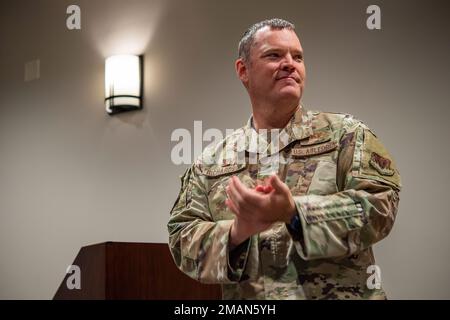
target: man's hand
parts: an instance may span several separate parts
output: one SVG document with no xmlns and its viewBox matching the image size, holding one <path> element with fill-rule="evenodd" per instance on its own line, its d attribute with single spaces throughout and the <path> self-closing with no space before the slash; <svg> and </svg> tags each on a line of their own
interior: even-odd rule
<svg viewBox="0 0 450 320">
<path fill-rule="evenodd" d="M 295 203 L 288 187 L 276 176 L 276 175 L 272 175 L 268 180 L 268 185 L 264 186 L 258 186 L 254 189 L 247 188 L 238 178 L 234 176 L 230 178 L 228 186 L 226 188 L 228 198 L 225 202 L 229 209 L 235 213 L 236 217 L 230 231 L 231 244 L 234 246 L 238 245 L 254 234 L 258 233 L 267 229 L 275 222 L 280 221 L 289 223 L 296 210 Z"/>
</svg>

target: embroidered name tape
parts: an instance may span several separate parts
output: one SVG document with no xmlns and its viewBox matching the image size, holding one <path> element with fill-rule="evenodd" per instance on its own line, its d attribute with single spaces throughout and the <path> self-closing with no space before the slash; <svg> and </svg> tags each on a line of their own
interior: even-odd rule
<svg viewBox="0 0 450 320">
<path fill-rule="evenodd" d="M 226 164 L 225 166 L 205 169 L 202 170 L 203 174 L 207 176 L 216 176 L 223 175 L 228 173 L 237 171 L 244 168 L 246 166 L 240 166 L 236 164 Z"/>
<path fill-rule="evenodd" d="M 299 147 L 293 148 L 291 152 L 293 156 L 308 156 L 321 154 L 335 149 L 337 148 L 338 144 L 336 141 L 332 141 L 318 145 L 306 147 Z"/>
</svg>

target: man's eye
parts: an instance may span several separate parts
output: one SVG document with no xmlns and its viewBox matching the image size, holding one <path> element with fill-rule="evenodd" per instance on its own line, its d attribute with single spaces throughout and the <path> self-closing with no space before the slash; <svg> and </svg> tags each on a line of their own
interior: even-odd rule
<svg viewBox="0 0 450 320">
<path fill-rule="evenodd" d="M 297 56 L 296 55 L 295 60 L 299 62 L 303 61 L 303 57 L 301 56 Z"/>
<path fill-rule="evenodd" d="M 270 57 L 274 57 L 275 58 L 280 56 L 276 53 L 271 53 L 266 56 Z"/>
</svg>

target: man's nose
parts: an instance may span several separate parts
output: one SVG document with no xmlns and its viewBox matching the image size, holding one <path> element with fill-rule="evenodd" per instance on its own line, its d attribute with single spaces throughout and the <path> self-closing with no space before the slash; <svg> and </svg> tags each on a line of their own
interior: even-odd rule
<svg viewBox="0 0 450 320">
<path fill-rule="evenodd" d="M 289 54 L 289 53 L 285 55 L 283 60 L 282 61 L 281 69 L 283 70 L 290 71 L 294 69 L 295 69 L 294 64 L 294 60 L 291 54 Z"/>
</svg>

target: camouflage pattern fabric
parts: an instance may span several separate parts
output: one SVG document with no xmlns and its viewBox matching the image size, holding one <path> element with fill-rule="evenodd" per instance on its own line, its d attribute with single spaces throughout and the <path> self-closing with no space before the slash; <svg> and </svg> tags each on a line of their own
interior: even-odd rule
<svg viewBox="0 0 450 320">
<path fill-rule="evenodd" d="M 282 132 L 286 138 L 275 145 L 267 136 L 261 138 L 252 127 L 251 117 L 246 125 L 225 138 L 223 142 L 205 149 L 202 155 L 181 177 L 181 190 L 172 210 L 168 225 L 170 249 L 175 263 L 184 273 L 201 282 L 222 284 L 223 299 L 386 299 L 383 289 L 369 289 L 366 284 L 369 275 L 366 271 L 369 266 L 375 264 L 372 245 L 387 236 L 392 228 L 397 212 L 401 185 L 399 173 L 392 158 L 376 136 L 366 125 L 347 114 L 315 112 L 300 107 Z M 229 251 L 229 232 L 234 216 L 224 203 L 227 197 L 225 189 L 231 176 L 236 175 L 247 187 L 254 187 L 266 177 L 276 173 L 289 187 L 295 201 L 301 226 L 297 231 L 290 228 L 283 222 L 275 223 L 268 229 L 252 237 L 237 247 Z M 253 144 L 255 137 L 267 143 Z M 243 137 L 245 142 L 238 146 Z"/>
</svg>

